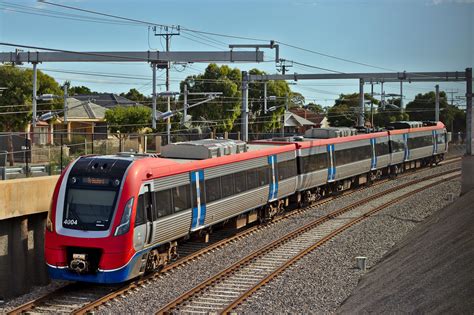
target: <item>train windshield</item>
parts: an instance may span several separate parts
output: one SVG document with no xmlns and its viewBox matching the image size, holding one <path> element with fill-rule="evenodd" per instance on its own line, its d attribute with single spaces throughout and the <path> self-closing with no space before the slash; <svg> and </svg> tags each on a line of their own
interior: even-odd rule
<svg viewBox="0 0 474 315">
<path fill-rule="evenodd" d="M 108 229 L 112 218 L 117 192 L 116 190 L 80 189 L 70 188 L 67 192 L 66 202 L 64 210 L 63 221 L 63 227 L 71 229 L 99 231 Z"/>
</svg>

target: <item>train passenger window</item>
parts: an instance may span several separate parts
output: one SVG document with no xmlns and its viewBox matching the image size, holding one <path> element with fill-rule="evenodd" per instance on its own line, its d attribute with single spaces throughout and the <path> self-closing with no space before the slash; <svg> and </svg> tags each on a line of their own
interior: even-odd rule
<svg viewBox="0 0 474 315">
<path fill-rule="evenodd" d="M 220 176 L 215 178 L 208 179 L 205 181 L 206 189 L 206 200 L 208 203 L 212 202 L 221 198 L 221 180 Z"/>
<path fill-rule="evenodd" d="M 159 191 L 154 193 L 155 195 L 155 215 L 158 219 L 159 218 L 169 215 L 173 213 L 171 194 L 171 189 L 166 189 L 168 190 Z"/>
<path fill-rule="evenodd" d="M 389 146 L 388 142 L 377 142 L 375 145 L 375 152 L 377 156 L 380 156 L 389 154 Z"/>
<path fill-rule="evenodd" d="M 247 184 L 246 171 L 241 171 L 243 172 L 236 173 L 234 174 L 235 186 L 235 192 L 238 193 L 239 193 L 243 192 L 247 190 Z"/>
<path fill-rule="evenodd" d="M 257 172 L 255 169 L 251 169 L 246 171 L 247 179 L 247 187 L 249 190 L 254 189 L 258 187 L 258 183 Z"/>
<path fill-rule="evenodd" d="M 287 161 L 278 163 L 278 179 L 281 180 L 296 176 L 296 161 L 294 160 L 289 160 Z"/>
<path fill-rule="evenodd" d="M 229 174 L 221 177 L 222 194 L 222 198 L 225 198 L 234 194 L 234 174 Z"/>
<path fill-rule="evenodd" d="M 408 148 L 410 149 L 414 149 L 433 145 L 433 140 L 432 135 L 428 135 L 424 136 L 408 137 Z"/>
<path fill-rule="evenodd" d="M 335 151 L 335 160 L 336 166 L 338 166 L 355 162 L 370 159 L 372 158 L 372 145 L 366 145 L 365 146 L 361 146 L 353 148 L 340 150 Z"/>
<path fill-rule="evenodd" d="M 189 183 L 188 185 L 183 185 L 178 187 L 174 187 L 172 190 L 173 200 L 174 212 L 177 212 L 191 208 L 190 187 Z"/>
<path fill-rule="evenodd" d="M 439 133 L 441 134 L 437 134 L 437 144 L 444 144 L 446 139 L 446 137 L 444 133 Z"/>
<path fill-rule="evenodd" d="M 303 157 L 303 172 L 307 173 L 327 168 L 328 164 L 328 160 L 327 153 L 319 153 L 321 154 L 316 154 L 310 155 Z"/>
<path fill-rule="evenodd" d="M 138 198 L 136 210 L 135 225 L 136 226 L 138 226 L 143 224 L 146 222 L 145 207 L 144 200 L 144 196 L 142 193 Z"/>
<path fill-rule="evenodd" d="M 390 141 L 391 149 L 393 153 L 399 152 L 403 152 L 405 149 L 404 140 L 402 139 L 394 139 Z"/>
<path fill-rule="evenodd" d="M 259 186 L 264 186 L 269 184 L 269 170 L 270 170 L 269 166 L 265 166 L 257 169 L 258 181 Z"/>
</svg>

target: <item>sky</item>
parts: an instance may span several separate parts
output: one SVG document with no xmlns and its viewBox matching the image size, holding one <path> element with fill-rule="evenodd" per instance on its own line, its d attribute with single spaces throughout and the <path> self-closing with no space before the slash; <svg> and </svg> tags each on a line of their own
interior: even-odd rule
<svg viewBox="0 0 474 315">
<path fill-rule="evenodd" d="M 208 0 L 137 0 L 133 1 L 115 0 L 50 0 L 55 3 L 167 25 L 180 25 L 188 29 L 267 40 L 265 41 L 244 40 L 186 32 L 171 39 L 171 51 L 215 51 L 228 50 L 227 44 L 244 44 L 267 43 L 271 39 L 353 62 L 349 62 L 283 46 L 280 50 L 280 58 L 341 72 L 385 72 L 389 69 L 394 71 L 463 71 L 474 64 L 474 0 Z M 113 24 L 88 20 L 84 18 L 106 18 L 62 8 L 31 0 L 0 0 L 0 42 L 78 51 L 132 51 L 163 50 L 164 43 L 145 25 L 132 25 L 116 19 Z M 96 91 L 120 93 L 135 88 L 147 95 L 151 94 L 151 67 L 145 63 L 45 63 L 37 66 L 62 84 L 67 79 L 74 85 L 85 85 Z M 327 106 L 333 105 L 339 94 L 358 92 L 358 81 L 353 80 L 300 81 L 290 88 L 303 94 L 308 102 L 314 102 Z M 207 64 L 195 63 L 187 66 L 173 65 L 171 73 L 171 90 L 178 90 L 179 81 L 190 75 L 201 73 Z M 434 90 L 435 83 L 413 83 L 404 85 L 405 102 L 410 101 L 417 94 Z M 276 73 L 275 63 L 229 64 L 242 70 L 258 68 L 269 73 Z M 465 83 L 450 83 L 440 82 L 440 90 L 455 92 L 453 97 L 465 95 Z M 294 64 L 287 73 L 330 73 L 325 71 Z M 384 93 L 399 93 L 399 83 L 385 83 Z M 164 72 L 158 72 L 158 91 L 164 91 Z M 274 57 L 273 50 L 264 50 L 266 61 Z M 132 78 L 114 78 L 103 76 L 110 74 L 126 75 Z M 14 47 L 0 46 L 0 51 L 7 52 L 14 51 Z M 381 85 L 375 85 L 374 90 L 380 94 Z M 365 90 L 370 92 L 370 85 L 365 85 Z"/>
</svg>

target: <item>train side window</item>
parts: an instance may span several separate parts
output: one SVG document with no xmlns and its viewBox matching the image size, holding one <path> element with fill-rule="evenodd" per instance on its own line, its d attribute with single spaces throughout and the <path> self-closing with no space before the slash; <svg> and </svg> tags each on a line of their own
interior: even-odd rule
<svg viewBox="0 0 474 315">
<path fill-rule="evenodd" d="M 295 160 L 289 160 L 287 161 L 278 163 L 278 179 L 281 180 L 296 176 L 296 164 Z"/>
<path fill-rule="evenodd" d="M 259 186 L 264 186 L 269 184 L 269 166 L 265 166 L 257 169 L 258 181 Z"/>
<path fill-rule="evenodd" d="M 375 151 L 377 156 L 380 156 L 389 154 L 389 146 L 388 142 L 377 142 L 375 145 Z"/>
<path fill-rule="evenodd" d="M 173 213 L 171 194 L 171 189 L 166 189 L 168 190 L 159 191 L 154 193 L 155 195 L 155 209 L 156 217 L 159 218 L 169 215 Z"/>
<path fill-rule="evenodd" d="M 403 139 L 392 139 L 394 140 L 390 140 L 391 149 L 393 153 L 398 152 L 403 152 L 405 149 L 404 143 Z"/>
<path fill-rule="evenodd" d="M 254 189 L 258 187 L 258 182 L 257 173 L 255 169 L 251 169 L 246 171 L 247 179 L 247 187 L 249 190 Z"/>
<path fill-rule="evenodd" d="M 189 183 L 188 185 L 184 185 L 177 187 L 173 187 L 172 192 L 173 198 L 174 212 L 177 212 L 191 208 L 190 187 Z"/>
<path fill-rule="evenodd" d="M 208 203 L 212 202 L 221 198 L 221 180 L 220 176 L 215 178 L 208 179 L 205 181 L 206 189 L 206 200 Z"/>
<path fill-rule="evenodd" d="M 234 174 L 235 186 L 235 191 L 236 193 L 240 193 L 246 191 L 247 189 L 247 180 L 246 171 L 241 171 L 243 172 L 236 173 Z"/>
<path fill-rule="evenodd" d="M 234 174 L 229 174 L 221 177 L 222 194 L 222 198 L 225 198 L 234 194 Z"/>
<path fill-rule="evenodd" d="M 138 198 L 137 203 L 135 221 L 135 226 L 138 226 L 143 224 L 146 222 L 145 209 L 144 200 L 144 196 L 142 193 Z"/>
</svg>

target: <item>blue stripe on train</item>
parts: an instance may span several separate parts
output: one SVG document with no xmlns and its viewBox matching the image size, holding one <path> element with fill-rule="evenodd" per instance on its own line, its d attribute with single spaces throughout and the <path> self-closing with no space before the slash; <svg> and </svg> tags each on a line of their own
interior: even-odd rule
<svg viewBox="0 0 474 315">
<path fill-rule="evenodd" d="M 377 163 L 377 157 L 375 151 L 376 142 L 376 138 L 371 138 L 370 141 L 372 150 L 371 167 L 372 170 L 376 169 Z"/>
<path fill-rule="evenodd" d="M 437 137 L 436 130 L 434 130 L 432 131 L 433 139 L 433 155 L 435 155 L 436 154 L 438 150 L 437 149 Z"/>
<path fill-rule="evenodd" d="M 270 183 L 269 190 L 269 195 L 268 199 L 269 201 L 274 200 L 277 198 L 278 194 L 278 178 L 276 173 L 277 169 L 277 156 L 275 155 L 270 155 L 272 156 L 268 156 L 268 162 L 271 168 L 271 178 L 269 182 Z"/>
<path fill-rule="evenodd" d="M 328 181 L 332 181 L 335 180 L 336 170 L 334 163 L 335 163 L 335 159 L 334 154 L 335 150 L 334 148 L 334 144 L 329 144 L 328 146 L 327 144 L 327 149 L 329 161 L 328 166 Z"/>
<path fill-rule="evenodd" d="M 404 155 L 404 159 L 405 161 L 409 159 L 410 155 L 409 149 L 408 146 L 408 134 L 403 134 L 404 144 L 405 148 Z"/>
<path fill-rule="evenodd" d="M 190 172 L 190 180 L 193 185 L 196 189 L 194 193 L 196 196 L 196 203 L 192 210 L 192 220 L 191 229 L 194 230 L 199 228 L 204 225 L 206 213 L 206 207 L 205 203 L 201 198 L 201 190 L 205 188 L 198 185 L 204 182 L 204 174 L 203 170 L 194 171 Z"/>
</svg>

